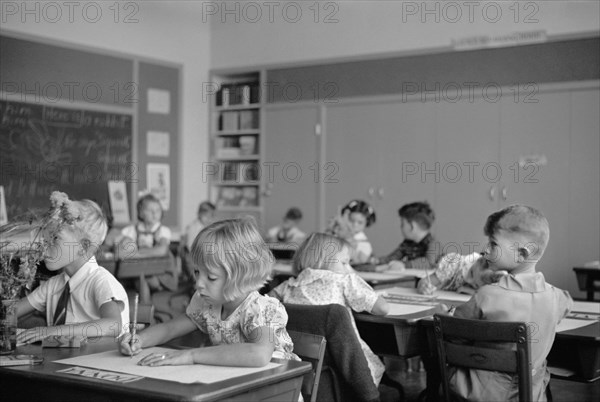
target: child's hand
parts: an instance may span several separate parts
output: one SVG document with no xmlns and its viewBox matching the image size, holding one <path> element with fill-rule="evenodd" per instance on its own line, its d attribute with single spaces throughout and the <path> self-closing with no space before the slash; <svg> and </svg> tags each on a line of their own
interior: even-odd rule
<svg viewBox="0 0 600 402">
<path fill-rule="evenodd" d="M 420 294 L 428 295 L 432 295 L 435 291 L 437 288 L 431 282 L 428 278 L 423 278 L 419 281 L 418 285 L 417 290 Z"/>
<path fill-rule="evenodd" d="M 140 360 L 137 364 L 143 366 L 152 366 L 175 365 L 189 365 L 194 364 L 192 353 L 190 350 L 185 350 L 175 351 L 175 350 L 167 353 L 161 354 L 151 354 L 146 356 Z"/>
<path fill-rule="evenodd" d="M 142 341 L 140 337 L 136 334 L 132 343 L 132 336 L 130 333 L 126 333 L 121 336 L 119 346 L 119 350 L 123 355 L 132 356 L 140 353 L 142 349 Z"/>
<path fill-rule="evenodd" d="M 392 261 L 388 264 L 390 270 L 402 271 L 406 269 L 404 262 L 396 260 L 393 261 Z"/>
</svg>

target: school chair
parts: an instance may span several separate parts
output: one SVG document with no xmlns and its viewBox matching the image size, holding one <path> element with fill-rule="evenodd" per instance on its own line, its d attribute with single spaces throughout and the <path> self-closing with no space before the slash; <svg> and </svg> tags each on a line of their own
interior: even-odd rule
<svg viewBox="0 0 600 402">
<path fill-rule="evenodd" d="M 530 344 L 526 322 L 502 322 L 466 319 L 444 315 L 434 314 L 434 327 L 438 356 L 438 361 L 441 374 L 443 394 L 446 402 L 452 401 L 448 378 L 450 366 L 502 372 L 518 375 L 519 395 L 519 400 L 524 402 L 533 401 Z M 517 348 L 502 349 L 493 348 L 489 343 L 513 344 Z"/>
<path fill-rule="evenodd" d="M 142 303 L 138 303 L 137 312 L 137 320 L 134 316 L 135 312 L 133 298 L 130 298 L 130 306 L 129 310 L 130 316 L 130 322 L 132 326 L 135 320 L 136 324 L 136 331 L 142 330 L 147 327 L 155 323 L 154 316 L 154 306 L 151 304 Z"/>
<path fill-rule="evenodd" d="M 397 392 L 401 401 L 404 396 L 401 386 L 397 391 L 381 386 L 382 394 L 373 382 L 368 364 L 363 352 L 358 338 L 352 325 L 352 318 L 346 308 L 338 304 L 334 304 L 318 306 L 291 304 L 284 303 L 288 316 L 287 330 L 309 333 L 325 337 L 326 343 L 325 354 L 317 394 L 317 401 L 335 401 L 339 402 L 354 401 L 377 401 L 385 399 L 398 399 Z"/>
<path fill-rule="evenodd" d="M 302 385 L 301 391 L 305 401 L 316 402 L 317 398 L 317 393 L 319 385 L 326 346 L 326 339 L 322 336 L 289 330 L 288 332 L 294 344 L 294 353 L 304 361 L 310 362 L 313 367 L 313 371 L 305 375 Z"/>
</svg>

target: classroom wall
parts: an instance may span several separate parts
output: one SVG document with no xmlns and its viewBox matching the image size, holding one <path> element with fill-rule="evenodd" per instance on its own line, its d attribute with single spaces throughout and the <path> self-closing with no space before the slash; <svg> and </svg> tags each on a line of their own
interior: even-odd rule
<svg viewBox="0 0 600 402">
<path fill-rule="evenodd" d="M 517 32 L 544 30 L 548 36 L 566 36 L 600 30 L 600 3 L 596 1 L 572 2 L 565 1 L 521 2 L 515 8 L 515 2 L 472 2 L 472 6 L 464 5 L 470 2 L 414 1 L 376 1 L 275 2 L 269 9 L 268 2 L 219 2 L 218 7 L 206 1 L 202 13 L 211 19 L 211 68 L 224 68 L 273 64 L 285 64 L 341 58 L 351 58 L 397 52 L 419 52 L 447 47 L 455 40 L 477 35 L 496 35 Z"/>
<path fill-rule="evenodd" d="M 183 173 L 177 183 L 171 183 L 179 189 L 180 228 L 194 218 L 199 202 L 208 196 L 207 185 L 202 182 L 201 174 L 202 162 L 208 160 L 207 108 L 201 93 L 202 83 L 208 80 L 209 58 L 209 26 L 198 19 L 197 5 L 182 1 L 178 3 L 158 1 L 154 2 L 76 2 L 71 11 L 61 2 L 29 2 L 25 8 L 22 2 L 2 2 L 1 29 L 64 44 L 96 49 L 149 58 L 153 60 L 182 64 L 181 132 L 182 136 L 179 146 L 179 171 Z M 7 3 L 17 8 L 7 9 Z M 62 8 L 57 13 L 56 4 Z"/>
</svg>

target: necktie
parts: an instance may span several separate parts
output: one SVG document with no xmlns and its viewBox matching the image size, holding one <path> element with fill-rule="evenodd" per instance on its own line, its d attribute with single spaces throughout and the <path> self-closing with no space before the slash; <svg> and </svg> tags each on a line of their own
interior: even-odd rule
<svg viewBox="0 0 600 402">
<path fill-rule="evenodd" d="M 67 307 L 70 297 L 70 289 L 69 282 L 67 282 L 61 295 L 58 301 L 53 320 L 53 325 L 64 325 L 66 318 Z"/>
</svg>

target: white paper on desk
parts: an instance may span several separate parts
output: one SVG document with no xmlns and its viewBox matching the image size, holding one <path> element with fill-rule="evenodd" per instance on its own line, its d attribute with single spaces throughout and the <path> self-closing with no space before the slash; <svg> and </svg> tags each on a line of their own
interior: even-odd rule
<svg viewBox="0 0 600 402">
<path fill-rule="evenodd" d="M 140 354 L 133 357 L 125 356 L 116 350 L 94 354 L 84 355 L 72 358 L 54 361 L 56 363 L 87 367 L 115 372 L 131 374 L 146 377 L 188 384 L 193 383 L 213 383 L 270 369 L 280 365 L 272 362 L 262 367 L 241 367 L 215 366 L 198 364 L 182 366 L 162 366 L 158 367 L 138 366 L 137 363 L 144 357 L 152 353 L 162 354 L 174 350 L 160 347 L 154 347 L 143 350 Z"/>
<path fill-rule="evenodd" d="M 388 303 L 389 307 L 389 311 L 388 316 L 397 316 L 411 314 L 420 312 L 432 309 L 433 306 L 429 305 L 423 305 L 407 304 L 395 303 L 391 302 L 393 303 Z"/>
<path fill-rule="evenodd" d="M 435 291 L 434 294 L 438 300 L 447 300 L 451 301 L 464 302 L 468 301 L 471 297 L 471 295 L 468 295 L 450 291 Z M 380 294 L 386 293 L 391 295 L 395 294 L 405 296 L 411 296 L 420 295 L 416 288 L 395 287 L 391 288 L 388 288 L 375 291 Z"/>
<path fill-rule="evenodd" d="M 573 306 L 571 310 L 573 312 L 580 312 L 598 314 L 600 315 L 600 303 L 596 302 L 574 301 Z"/>
<path fill-rule="evenodd" d="M 576 319 L 564 318 L 558 325 L 555 332 L 562 332 L 571 330 L 583 327 L 594 324 L 597 320 L 590 320 Z"/>
</svg>

